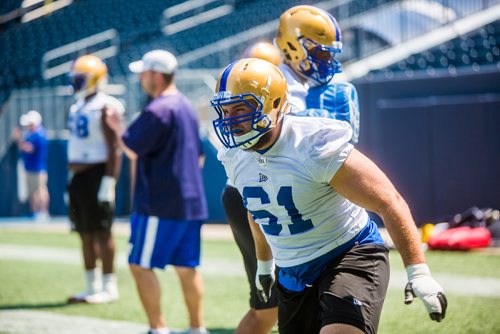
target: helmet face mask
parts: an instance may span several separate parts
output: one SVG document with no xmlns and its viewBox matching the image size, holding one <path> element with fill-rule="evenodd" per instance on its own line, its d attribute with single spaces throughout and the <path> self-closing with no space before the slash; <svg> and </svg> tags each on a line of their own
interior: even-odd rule
<svg viewBox="0 0 500 334">
<path fill-rule="evenodd" d="M 87 77 L 85 74 L 81 73 L 75 73 L 71 75 L 70 74 L 70 79 L 74 92 L 77 92 L 81 90 L 86 86 L 87 82 Z"/>
<path fill-rule="evenodd" d="M 276 127 L 287 108 L 287 88 L 285 78 L 278 68 L 269 62 L 260 59 L 250 58 L 235 62 L 226 67 L 219 77 L 214 98 L 210 101 L 217 114 L 218 118 L 213 121 L 213 126 L 218 138 L 225 147 L 230 148 L 239 147 L 243 149 L 249 149 L 257 143 L 263 135 Z"/>
<path fill-rule="evenodd" d="M 280 18 L 280 22 L 277 31 L 275 41 L 280 50 L 283 55 L 284 60 L 300 77 L 314 85 L 324 85 L 331 81 L 335 74 L 341 72 L 340 62 L 336 59 L 336 55 L 342 51 L 341 33 L 338 24 L 333 16 L 326 12 L 313 6 L 302 5 L 291 8 L 283 13 Z"/>
<path fill-rule="evenodd" d="M 107 68 L 103 61 L 98 57 L 91 55 L 85 55 L 80 57 L 73 62 L 69 76 L 75 95 L 79 98 L 83 98 L 97 92 L 105 81 L 108 73 Z"/>
<path fill-rule="evenodd" d="M 232 96 L 228 98 L 216 99 L 211 100 L 211 103 L 218 115 L 218 119 L 213 121 L 213 126 L 218 137 L 225 147 L 232 148 L 241 146 L 243 149 L 252 147 L 257 142 L 259 137 L 268 131 L 269 127 L 272 123 L 266 115 L 262 113 L 262 104 L 255 95 L 251 94 L 242 94 L 244 95 Z M 227 112 L 223 108 L 229 106 L 235 106 L 241 109 L 246 109 L 249 111 L 240 115 L 230 117 L 226 117 Z M 245 133 L 244 126 L 248 122 L 250 126 L 250 130 Z M 265 123 L 267 126 L 262 127 Z"/>
<path fill-rule="evenodd" d="M 335 74 L 341 72 L 341 67 L 340 63 L 336 58 L 337 53 L 341 53 L 341 50 L 332 46 L 327 46 L 316 43 L 309 39 L 301 39 L 300 41 L 305 50 L 306 56 L 304 61 L 300 62 L 299 66 L 302 74 L 320 84 L 326 84 L 331 81 L 331 80 Z"/>
</svg>

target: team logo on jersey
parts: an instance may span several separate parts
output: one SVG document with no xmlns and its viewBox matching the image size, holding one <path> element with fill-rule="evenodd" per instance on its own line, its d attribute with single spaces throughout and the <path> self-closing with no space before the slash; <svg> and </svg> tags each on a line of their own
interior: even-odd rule
<svg viewBox="0 0 500 334">
<path fill-rule="evenodd" d="M 265 166 L 267 163 L 267 158 L 263 156 L 262 156 L 258 158 L 258 162 L 260 166 Z"/>
<path fill-rule="evenodd" d="M 268 180 L 268 177 L 265 175 L 261 173 L 259 173 L 259 182 L 264 182 Z"/>
</svg>

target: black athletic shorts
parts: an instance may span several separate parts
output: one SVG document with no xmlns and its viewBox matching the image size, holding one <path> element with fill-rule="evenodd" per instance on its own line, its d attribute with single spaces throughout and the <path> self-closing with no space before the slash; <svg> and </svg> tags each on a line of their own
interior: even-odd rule
<svg viewBox="0 0 500 334">
<path fill-rule="evenodd" d="M 332 261 L 321 274 L 317 281 L 311 286 L 300 292 L 289 291 L 279 284 L 277 289 L 279 301 L 278 318 L 278 325 L 280 334 L 310 334 L 319 333 L 321 328 L 330 324 L 339 323 L 352 325 L 360 329 L 365 333 L 376 333 L 389 281 L 389 270 L 388 249 L 382 245 L 366 244 L 355 246 L 346 253 Z"/>
<path fill-rule="evenodd" d="M 250 307 L 257 309 L 266 309 L 278 306 L 277 297 L 276 284 L 273 286 L 270 299 L 267 303 L 261 302 L 257 296 L 257 291 L 255 283 L 255 277 L 257 269 L 257 265 L 254 242 L 247 216 L 247 211 L 243 204 L 242 198 L 237 189 L 231 186 L 226 186 L 222 194 L 222 201 L 225 213 L 235 239 L 243 257 L 247 277 L 250 287 Z"/>
<path fill-rule="evenodd" d="M 105 164 L 98 164 L 96 166 L 74 175 L 68 186 L 69 202 L 69 217 L 73 224 L 76 231 L 80 233 L 89 233 L 97 231 L 110 231 L 114 215 L 113 209 L 108 205 L 99 204 L 97 198 L 98 191 L 100 186 L 101 179 L 105 173 Z"/>
</svg>

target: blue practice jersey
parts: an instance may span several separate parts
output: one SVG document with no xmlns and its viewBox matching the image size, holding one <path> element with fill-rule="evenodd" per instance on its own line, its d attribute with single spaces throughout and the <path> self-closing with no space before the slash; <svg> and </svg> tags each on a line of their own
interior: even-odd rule
<svg viewBox="0 0 500 334">
<path fill-rule="evenodd" d="M 306 109 L 295 113 L 296 116 L 301 116 L 324 117 L 344 121 L 351 125 L 353 131 L 352 134 L 351 143 L 355 144 L 358 142 L 360 117 L 359 110 L 359 104 L 357 92 L 355 88 L 351 83 L 343 82 L 326 84 L 325 86 L 309 87 L 307 96 L 305 98 Z"/>
<path fill-rule="evenodd" d="M 36 130 L 32 132 L 28 132 L 25 141 L 30 143 L 33 147 L 33 151 L 28 153 L 29 152 L 22 152 L 25 170 L 32 173 L 36 173 L 40 172 L 47 171 L 47 164 L 48 144 L 44 127 L 40 125 Z"/>
</svg>

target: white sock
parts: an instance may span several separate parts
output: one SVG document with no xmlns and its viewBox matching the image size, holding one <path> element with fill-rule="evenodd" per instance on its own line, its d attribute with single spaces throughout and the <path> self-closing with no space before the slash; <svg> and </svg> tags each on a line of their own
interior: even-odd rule
<svg viewBox="0 0 500 334">
<path fill-rule="evenodd" d="M 101 270 L 98 268 L 93 268 L 95 269 L 86 270 L 85 274 L 86 280 L 86 288 L 87 293 L 92 294 L 102 291 L 102 277 Z"/>
<path fill-rule="evenodd" d="M 200 327 L 196 328 L 190 327 L 189 332 L 187 333 L 192 334 L 207 334 L 208 332 L 205 327 Z"/>
<path fill-rule="evenodd" d="M 112 273 L 108 274 L 104 274 L 102 278 L 103 284 L 103 290 L 113 295 L 118 295 L 117 278 L 117 277 L 115 273 Z"/>
</svg>

